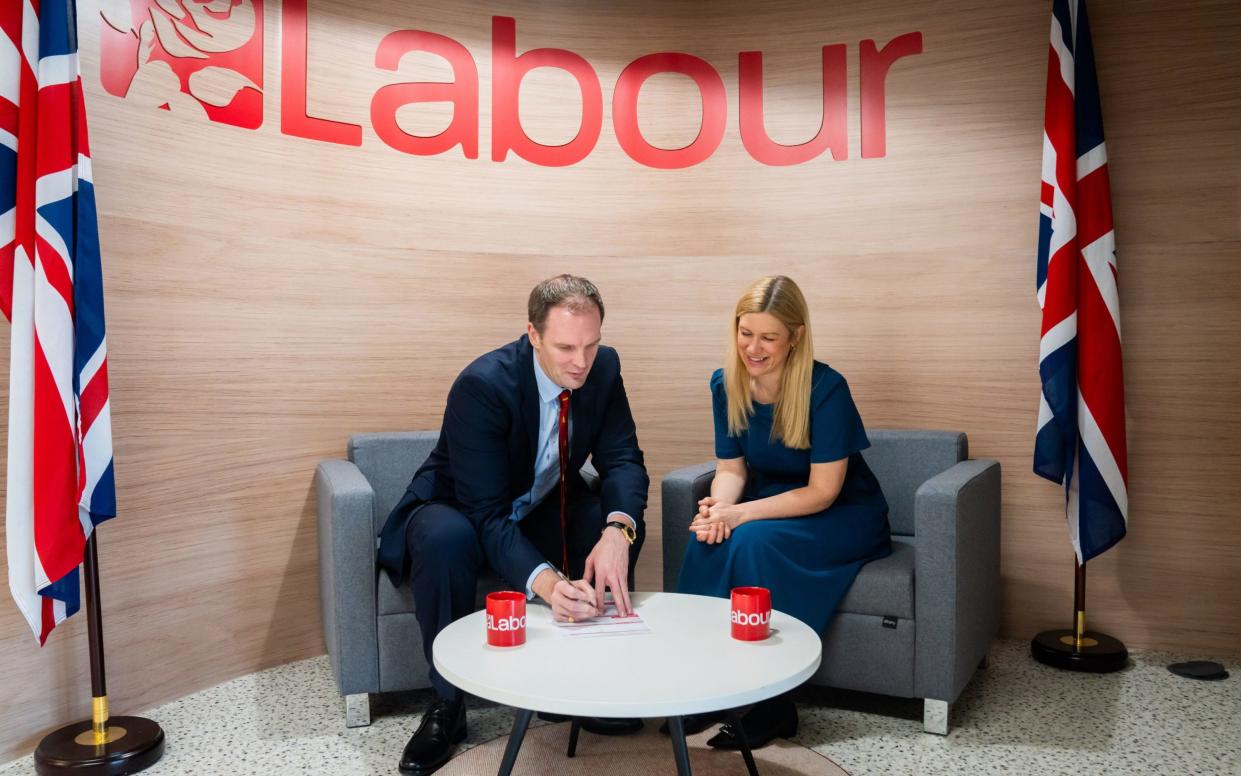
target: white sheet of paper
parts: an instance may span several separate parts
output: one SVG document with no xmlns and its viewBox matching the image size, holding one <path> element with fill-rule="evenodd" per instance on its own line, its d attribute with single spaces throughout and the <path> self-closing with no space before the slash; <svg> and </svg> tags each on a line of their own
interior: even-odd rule
<svg viewBox="0 0 1241 776">
<path fill-rule="evenodd" d="M 557 633 L 564 637 L 575 638 L 590 638 L 635 635 L 652 632 L 637 612 L 625 617 L 620 617 L 614 604 L 608 600 L 603 614 L 590 619 L 573 622 L 564 622 L 554 621 L 557 628 Z"/>
</svg>

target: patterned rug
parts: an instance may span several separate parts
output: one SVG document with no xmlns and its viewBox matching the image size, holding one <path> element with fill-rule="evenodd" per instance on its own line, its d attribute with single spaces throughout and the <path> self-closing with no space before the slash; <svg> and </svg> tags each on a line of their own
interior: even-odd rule
<svg viewBox="0 0 1241 776">
<path fill-rule="evenodd" d="M 542 725 L 528 730 L 513 770 L 514 776 L 541 776 L 545 774 L 595 776 L 651 776 L 675 773 L 675 763 L 670 738 L 658 733 L 659 720 L 647 720 L 643 730 L 635 735 L 614 737 L 594 735 L 584 730 L 580 734 L 575 758 L 566 758 L 569 730 L 568 723 Z M 847 772 L 831 760 L 807 748 L 783 739 L 779 739 L 754 753 L 759 773 L 765 776 L 848 776 Z M 718 751 L 706 746 L 706 741 L 717 729 L 713 729 L 687 738 L 691 767 L 695 776 L 727 776 L 747 774 L 740 752 Z M 439 773 L 449 776 L 474 776 L 497 773 L 509 736 L 501 736 L 462 753 L 448 763 Z"/>
</svg>

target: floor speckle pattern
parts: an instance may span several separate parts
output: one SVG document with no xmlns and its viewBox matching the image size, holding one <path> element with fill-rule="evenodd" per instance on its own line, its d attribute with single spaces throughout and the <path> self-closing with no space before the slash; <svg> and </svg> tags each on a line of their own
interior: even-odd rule
<svg viewBox="0 0 1241 776">
<path fill-rule="evenodd" d="M 874 774 L 1088 774 L 1092 776 L 1158 774 L 1241 776 L 1241 661 L 1147 651 L 1134 652 L 1125 671 L 1104 675 L 1076 674 L 1045 667 L 1030 659 L 1027 642 L 996 641 L 988 668 L 979 671 L 951 712 L 951 732 L 946 738 L 922 733 L 920 702 L 805 687 L 798 692 L 801 726 L 796 741 L 824 753 L 855 776 Z M 155 776 L 190 774 L 197 776 L 396 774 L 399 755 L 431 693 L 427 690 L 373 698 L 371 727 L 345 729 L 343 701 L 336 692 L 325 656 L 249 675 L 144 712 L 164 728 L 168 741 L 164 758 L 145 773 Z M 471 699 L 467 747 L 507 733 L 514 717 L 510 709 Z M 1217 659 L 1232 673 L 1224 681 L 1197 681 L 1173 676 L 1165 666 L 1185 659 Z M 0 776 L 35 773 L 31 757 L 0 765 Z"/>
</svg>

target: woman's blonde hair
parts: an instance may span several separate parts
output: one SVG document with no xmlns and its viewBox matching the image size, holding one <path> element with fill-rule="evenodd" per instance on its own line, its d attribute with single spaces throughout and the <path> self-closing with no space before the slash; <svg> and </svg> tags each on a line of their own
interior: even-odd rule
<svg viewBox="0 0 1241 776">
<path fill-rule="evenodd" d="M 724 371 L 729 434 L 738 437 L 747 429 L 750 417 L 753 412 L 750 379 L 737 344 L 737 334 L 740 316 L 751 313 L 769 313 L 784 325 L 794 343 L 787 359 L 781 378 L 780 392 L 774 408 L 771 439 L 793 449 L 807 449 L 811 446 L 809 426 L 811 383 L 814 355 L 807 304 L 801 291 L 794 281 L 783 275 L 762 277 L 751 284 L 737 301 Z M 796 335 L 799 327 L 804 327 L 800 337 Z"/>
</svg>

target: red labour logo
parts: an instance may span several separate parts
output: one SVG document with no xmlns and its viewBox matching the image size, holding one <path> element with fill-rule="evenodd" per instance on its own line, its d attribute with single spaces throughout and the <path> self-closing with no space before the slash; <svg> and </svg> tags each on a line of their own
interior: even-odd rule
<svg viewBox="0 0 1241 776">
<path fill-rule="evenodd" d="M 515 631 L 524 629 L 526 626 L 526 616 L 518 617 L 514 616 L 502 617 L 497 617 L 489 612 L 486 616 L 486 624 L 487 630 L 498 631 Z"/>
<path fill-rule="evenodd" d="M 731 622 L 735 624 L 746 626 L 756 626 L 769 624 L 771 615 L 770 610 L 762 613 L 749 613 L 733 610 L 731 613 Z"/>
<path fill-rule="evenodd" d="M 263 119 L 263 0 L 101 0 L 101 82 L 108 93 L 177 113 L 195 114 L 219 122 L 249 129 L 259 128 Z"/>
<path fill-rule="evenodd" d="M 264 0 L 101 0 L 101 81 L 107 92 L 137 103 L 250 129 L 263 124 Z M 491 160 L 503 163 L 510 153 L 538 166 L 559 167 L 579 163 L 593 151 L 603 131 L 605 87 L 589 60 L 565 48 L 522 49 L 518 44 L 516 19 L 493 16 L 491 50 Z M 728 122 L 729 98 L 722 74 L 708 61 L 683 52 L 658 52 L 633 59 L 621 72 L 610 94 L 616 140 L 629 157 L 646 167 L 678 170 L 707 161 L 721 144 Z M 395 30 L 380 40 L 373 59 L 377 69 L 397 72 L 404 55 L 421 50 L 447 60 L 455 76 L 450 82 L 402 82 L 385 84 L 373 94 L 370 107 L 371 126 L 378 138 L 393 149 L 416 156 L 439 155 L 458 147 L 466 159 L 479 159 L 481 77 L 473 53 L 453 38 L 420 30 Z M 832 160 L 848 159 L 847 46 L 839 43 L 822 47 L 822 106 L 817 134 L 801 144 L 785 145 L 770 139 L 765 126 L 763 52 L 740 51 L 737 58 L 738 129 L 744 149 L 759 163 L 775 166 L 803 164 L 830 150 Z M 364 127 L 357 122 L 310 115 L 308 111 L 307 0 L 282 0 L 279 8 L 280 130 L 284 135 L 361 147 Z M 686 147 L 657 148 L 643 137 L 637 115 L 639 93 L 647 80 L 660 73 L 678 73 L 692 79 L 700 92 L 702 120 L 697 138 Z M 537 67 L 565 70 L 576 82 L 583 100 L 578 131 L 572 141 L 559 146 L 538 143 L 523 130 L 519 108 L 521 81 Z M 916 31 L 897 36 L 882 47 L 866 38 L 858 46 L 861 158 L 886 156 L 885 81 L 894 62 L 922 51 L 922 33 Z M 400 109 L 423 102 L 452 102 L 452 122 L 437 135 L 410 134 L 396 121 Z"/>
</svg>

